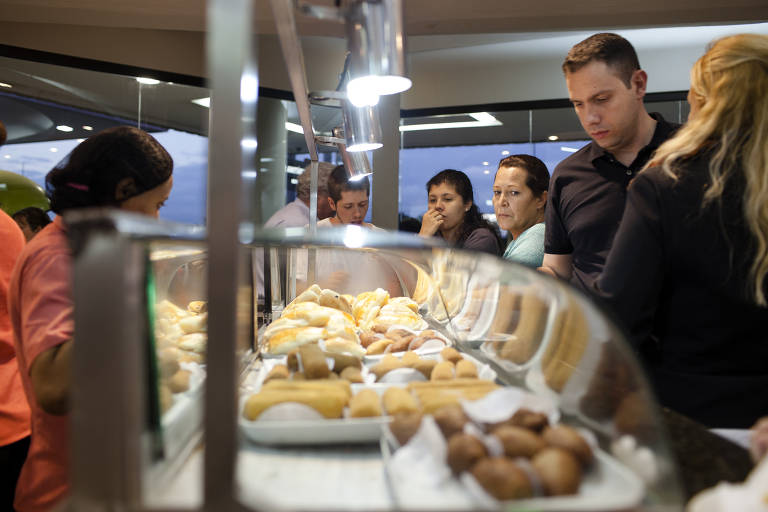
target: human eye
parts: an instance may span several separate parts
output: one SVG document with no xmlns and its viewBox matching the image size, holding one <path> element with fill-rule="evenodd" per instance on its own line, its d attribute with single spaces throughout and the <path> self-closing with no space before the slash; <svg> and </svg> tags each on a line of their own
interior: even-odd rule
<svg viewBox="0 0 768 512">
<path fill-rule="evenodd" d="M 595 102 L 599 104 L 607 102 L 609 99 L 609 97 L 607 96 L 599 96 L 595 98 Z"/>
<path fill-rule="evenodd" d="M 497 197 L 501 195 L 501 191 L 497 190 L 493 190 L 493 193 L 494 197 Z"/>
<path fill-rule="evenodd" d="M 156 206 L 158 210 L 162 209 L 165 206 L 166 202 L 167 201 L 163 201 L 159 203 L 158 202 L 157 206 Z"/>
</svg>

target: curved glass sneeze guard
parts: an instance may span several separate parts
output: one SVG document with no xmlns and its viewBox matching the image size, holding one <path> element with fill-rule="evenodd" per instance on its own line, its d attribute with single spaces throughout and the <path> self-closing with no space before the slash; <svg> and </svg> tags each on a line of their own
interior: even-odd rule
<svg viewBox="0 0 768 512">
<path fill-rule="evenodd" d="M 292 279 L 294 288 L 278 282 L 284 300 L 273 300 L 272 320 L 260 329 L 258 339 L 259 356 L 240 390 L 241 415 L 238 420 L 245 438 L 238 457 L 238 477 L 242 503 L 254 508 L 278 506 L 300 509 L 338 508 L 341 490 L 337 485 L 319 486 L 304 456 L 317 457 L 317 464 L 340 464 L 345 489 L 357 488 L 349 500 L 359 500 L 360 507 L 417 508 L 424 506 L 392 472 L 397 457 L 383 456 L 390 492 L 379 495 L 381 481 L 367 481 L 348 458 L 373 456 L 360 439 L 365 437 L 345 411 L 340 419 L 296 424 L 291 413 L 262 419 L 258 396 L 271 397 L 265 382 L 276 378 L 286 386 L 299 386 L 286 381 L 311 378 L 301 368 L 289 369 L 303 346 L 316 344 L 327 353 L 339 351 L 362 357 L 363 379 L 352 384 L 353 395 L 368 387 L 383 394 L 388 386 L 403 386 L 408 381 L 388 380 L 377 373 L 383 361 L 403 360 L 408 349 L 423 359 L 441 360 L 440 348 L 401 344 L 408 331 L 419 340 L 420 333 L 432 331 L 492 375 L 497 385 L 522 390 L 557 410 L 562 422 L 583 430 L 594 445 L 598 468 L 587 474 L 576 499 L 556 503 L 596 510 L 679 504 L 679 486 L 655 402 L 640 368 L 622 334 L 589 298 L 558 280 L 492 256 L 430 245 L 415 236 L 348 229 L 321 230 L 315 238 L 296 233 L 254 233 L 254 237 L 280 242 L 286 255 L 269 273 L 276 279 Z M 422 488 L 417 491 L 436 498 L 429 506 L 440 508 L 462 503 L 465 509 L 480 506 L 476 500 L 452 502 L 451 494 Z M 353 444 L 344 449 L 319 452 L 301 445 Z M 336 325 L 327 307 L 346 310 L 348 319 Z M 553 504 L 544 499 L 526 503 L 536 509 L 550 510 Z M 311 500 L 280 491 L 290 487 L 304 490 Z M 425 400 L 421 402 L 423 413 L 435 412 Z M 273 487 L 252 484 L 268 477 Z M 250 246 L 261 249 L 261 243 L 253 241 Z M 379 425 L 372 436 L 379 439 Z M 313 315 L 320 310 L 331 316 Z"/>
<path fill-rule="evenodd" d="M 252 510 L 408 509 L 435 510 L 503 507 L 508 510 L 669 510 L 681 505 L 680 487 L 657 407 L 641 369 L 622 334 L 590 299 L 561 281 L 489 255 L 456 250 L 418 236 L 350 228 L 323 230 L 313 237 L 300 230 L 254 231 L 239 248 L 253 272 L 245 272 L 239 290 L 236 321 L 246 343 L 233 345 L 242 367 L 237 389 L 238 450 L 235 459 L 236 501 Z M 137 256 L 122 271 L 122 283 L 144 277 L 148 288 L 142 310 L 154 323 L 155 357 L 147 357 L 149 383 L 143 405 L 159 412 L 156 423 L 148 422 L 154 450 L 141 467 L 145 505 L 201 507 L 203 387 L 214 374 L 211 355 L 223 346 L 206 326 L 207 276 L 207 253 L 202 233 L 183 233 L 157 222 L 135 227 L 130 216 L 111 214 L 111 229 L 124 235 L 98 247 L 108 248 L 119 242 Z M 558 447 L 547 426 L 579 436 L 570 460 L 580 468 L 577 483 L 565 496 L 550 496 L 534 456 L 529 463 L 517 462 L 497 435 L 502 427 L 521 426 Z M 453 437 L 463 432 L 482 440 L 486 455 L 508 453 L 504 463 L 528 467 L 520 499 L 492 498 L 469 466 L 456 470 L 450 451 Z M 253 305 L 266 288 L 273 292 L 258 325 Z M 115 292 L 116 308 L 136 301 Z M 102 339 L 104 326 L 94 321 L 95 341 Z M 259 284 L 256 268 L 270 268 Z M 135 346 L 134 340 L 122 337 L 123 347 Z"/>
</svg>

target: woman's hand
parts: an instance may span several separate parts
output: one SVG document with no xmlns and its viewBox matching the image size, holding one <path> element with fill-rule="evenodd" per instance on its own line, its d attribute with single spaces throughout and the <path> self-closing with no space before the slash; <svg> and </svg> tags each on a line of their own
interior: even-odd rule
<svg viewBox="0 0 768 512">
<path fill-rule="evenodd" d="M 750 443 L 750 451 L 754 461 L 757 462 L 768 454 L 768 417 L 764 417 L 757 422 L 752 428 Z"/>
<path fill-rule="evenodd" d="M 419 232 L 420 236 L 430 237 L 435 235 L 441 226 L 444 220 L 444 216 L 436 210 L 428 210 L 424 215 L 422 219 L 421 228 Z"/>
</svg>

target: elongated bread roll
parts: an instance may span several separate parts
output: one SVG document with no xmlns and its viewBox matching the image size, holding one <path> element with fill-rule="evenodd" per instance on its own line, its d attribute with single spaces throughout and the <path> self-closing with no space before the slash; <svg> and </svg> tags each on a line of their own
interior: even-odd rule
<svg viewBox="0 0 768 512">
<path fill-rule="evenodd" d="M 385 392 L 383 396 L 384 407 L 388 415 L 394 415 L 400 413 L 418 412 L 419 408 L 414 396 L 404 388 L 396 387 L 390 387 Z"/>
<path fill-rule="evenodd" d="M 327 418 L 340 418 L 347 400 L 343 392 L 339 390 L 332 392 L 328 390 L 321 391 L 299 390 L 264 390 L 250 396 L 246 402 L 243 414 L 246 419 L 254 421 L 268 408 L 281 403 L 292 402 L 300 403 L 311 407 Z"/>
<path fill-rule="evenodd" d="M 349 382 L 344 380 L 326 380 L 298 380 L 274 380 L 264 384 L 262 390 L 314 391 L 321 392 L 341 392 L 346 396 L 345 406 L 352 394 Z"/>
<path fill-rule="evenodd" d="M 366 352 L 367 355 L 376 355 L 384 353 L 388 346 L 392 345 L 395 342 L 391 339 L 383 338 L 369 345 Z"/>
<path fill-rule="evenodd" d="M 378 380 L 382 378 L 385 374 L 392 370 L 402 368 L 403 366 L 402 362 L 397 358 L 390 355 L 386 355 L 382 360 L 371 368 L 370 371 L 375 374 Z"/>
<path fill-rule="evenodd" d="M 273 367 L 267 375 L 264 380 L 264 382 L 268 382 L 272 380 L 279 379 L 286 379 L 290 378 L 290 372 L 289 368 L 285 365 L 278 364 Z"/>
<path fill-rule="evenodd" d="M 382 415 L 382 410 L 379 394 L 370 389 L 364 389 L 352 397 L 350 401 L 350 408 L 349 417 L 376 417 Z"/>
<path fill-rule="evenodd" d="M 451 347 L 446 347 L 441 350 L 440 355 L 444 361 L 449 361 L 455 364 L 462 360 L 463 358 L 459 352 L 455 348 Z"/>
<path fill-rule="evenodd" d="M 323 351 L 315 344 L 306 344 L 299 347 L 299 356 L 304 374 L 309 379 L 323 379 L 328 378 L 329 374 L 331 373 Z"/>
<path fill-rule="evenodd" d="M 438 363 L 436 360 L 430 359 L 421 359 L 415 364 L 413 368 L 421 373 L 428 379 L 430 379 L 432 371 Z"/>
<path fill-rule="evenodd" d="M 409 368 L 414 368 L 418 364 L 421 359 L 415 352 L 409 351 L 402 355 L 401 361 L 404 365 Z"/>
</svg>

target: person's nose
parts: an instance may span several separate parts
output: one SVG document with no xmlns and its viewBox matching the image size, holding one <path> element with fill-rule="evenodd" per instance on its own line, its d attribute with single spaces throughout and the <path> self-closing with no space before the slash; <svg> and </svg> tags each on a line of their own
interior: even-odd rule
<svg viewBox="0 0 768 512">
<path fill-rule="evenodd" d="M 585 108 L 585 119 L 587 124 L 594 125 L 599 124 L 601 120 L 601 116 L 597 107 L 587 105 Z"/>
<path fill-rule="evenodd" d="M 444 206 L 442 201 L 437 201 L 435 206 L 435 210 L 439 212 L 441 212 L 444 210 Z"/>
</svg>

